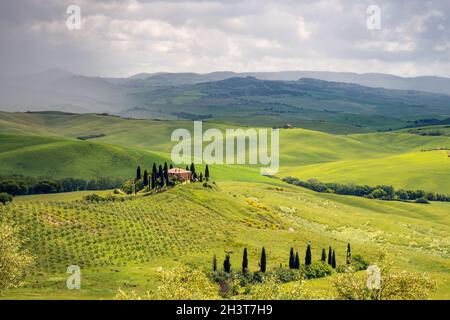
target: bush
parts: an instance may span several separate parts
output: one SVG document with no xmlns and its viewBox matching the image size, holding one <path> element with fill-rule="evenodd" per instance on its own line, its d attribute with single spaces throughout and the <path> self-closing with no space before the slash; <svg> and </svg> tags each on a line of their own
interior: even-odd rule
<svg viewBox="0 0 450 320">
<path fill-rule="evenodd" d="M 414 201 L 416 203 L 425 204 L 429 204 L 429 202 L 426 198 L 422 197 L 423 198 L 420 198 Z"/>
<path fill-rule="evenodd" d="M 425 300 L 429 298 L 429 293 L 436 290 L 436 282 L 427 273 L 415 273 L 403 271 L 394 271 L 392 267 L 394 262 L 387 256 L 387 250 L 381 251 L 376 262 L 379 271 L 379 275 L 382 280 L 379 288 L 369 288 L 367 285 L 368 279 L 371 275 L 367 273 L 357 273 L 353 270 L 340 274 L 337 278 L 333 280 L 333 285 L 336 291 L 336 298 L 344 300 Z"/>
<path fill-rule="evenodd" d="M 6 289 L 12 288 L 17 286 L 27 270 L 33 264 L 33 257 L 29 255 L 27 251 L 22 251 L 23 242 L 16 235 L 15 230 L 11 227 L 6 225 L 0 224 L 0 292 Z"/>
<path fill-rule="evenodd" d="M 370 264 L 369 262 L 364 259 L 361 255 L 357 254 L 353 255 L 352 258 L 351 266 L 353 266 L 356 272 L 357 271 L 366 270 Z"/>
<path fill-rule="evenodd" d="M 164 271 L 162 274 L 161 285 L 154 291 L 150 291 L 143 297 L 138 296 L 135 292 L 127 292 L 120 290 L 114 299 L 119 300 L 139 300 L 143 298 L 150 300 L 214 300 L 220 298 L 217 285 L 211 283 L 203 272 L 183 266 L 172 270 Z"/>
<path fill-rule="evenodd" d="M 387 193 L 382 189 L 377 189 L 373 191 L 368 195 L 368 198 L 373 199 L 382 199 L 386 197 L 387 195 Z"/>
<path fill-rule="evenodd" d="M 272 274 L 277 278 L 279 282 L 284 283 L 285 283 L 302 280 L 304 277 L 302 270 L 290 269 L 278 268 L 274 270 Z"/>
<path fill-rule="evenodd" d="M 321 262 L 315 262 L 308 266 L 303 266 L 302 270 L 306 279 L 313 279 L 320 278 L 331 275 L 333 271 L 332 267 L 329 265 L 325 263 Z"/>
<path fill-rule="evenodd" d="M 97 194 L 89 194 L 91 195 L 84 196 L 83 199 L 84 201 L 91 202 L 113 202 L 119 199 L 120 198 L 115 197 L 112 195 L 108 195 L 104 197 L 103 197 Z"/>
<path fill-rule="evenodd" d="M 0 204 L 1 202 L 4 206 L 5 205 L 9 202 L 12 202 L 13 201 L 13 197 L 10 194 L 6 193 L 0 193 Z"/>
</svg>

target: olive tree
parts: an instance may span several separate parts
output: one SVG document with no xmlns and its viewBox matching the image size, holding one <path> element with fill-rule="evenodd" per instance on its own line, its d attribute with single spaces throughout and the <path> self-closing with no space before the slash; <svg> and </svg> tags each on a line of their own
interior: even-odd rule
<svg viewBox="0 0 450 320">
<path fill-rule="evenodd" d="M 385 250 L 379 253 L 378 261 L 375 263 L 377 274 L 366 272 L 356 273 L 352 267 L 347 268 L 346 272 L 340 274 L 333 284 L 336 291 L 336 299 L 353 300 L 420 300 L 427 299 L 430 293 L 436 289 L 436 282 L 426 273 L 418 273 L 406 271 L 393 271 L 393 262 L 388 256 Z M 372 277 L 379 277 L 377 285 L 373 285 Z"/>
<path fill-rule="evenodd" d="M 16 287 L 27 269 L 32 263 L 33 259 L 27 252 L 22 250 L 22 243 L 15 235 L 12 227 L 5 225 L 0 225 L 0 291 L 11 288 Z"/>
</svg>

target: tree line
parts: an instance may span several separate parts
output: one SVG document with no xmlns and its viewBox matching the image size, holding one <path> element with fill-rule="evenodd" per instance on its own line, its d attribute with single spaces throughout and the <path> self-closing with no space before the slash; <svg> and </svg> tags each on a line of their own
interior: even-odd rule
<svg viewBox="0 0 450 320">
<path fill-rule="evenodd" d="M 372 186 L 351 184 L 328 183 L 324 183 L 314 179 L 310 179 L 306 181 L 302 181 L 296 178 L 288 177 L 283 179 L 284 182 L 309 189 L 317 192 L 326 193 L 333 193 L 341 195 L 350 195 L 369 198 L 370 199 L 388 200 L 409 201 L 415 201 L 421 203 L 426 203 L 429 201 L 437 201 L 450 202 L 450 195 L 423 191 L 424 190 L 409 190 L 401 189 L 395 190 L 393 186 L 387 185 Z"/>
<path fill-rule="evenodd" d="M 57 179 L 46 177 L 28 177 L 20 175 L 14 175 L 10 176 L 0 176 L 0 192 L 15 196 L 22 195 L 41 194 L 67 192 L 89 190 L 106 190 L 119 187 L 124 181 L 120 179 L 114 179 L 103 177 L 95 179 L 87 180 L 75 178 L 69 178 Z"/>
</svg>

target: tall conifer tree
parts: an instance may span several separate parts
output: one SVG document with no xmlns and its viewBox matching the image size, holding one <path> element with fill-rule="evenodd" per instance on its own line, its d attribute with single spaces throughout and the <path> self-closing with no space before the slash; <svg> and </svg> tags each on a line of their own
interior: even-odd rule
<svg viewBox="0 0 450 320">
<path fill-rule="evenodd" d="M 162 165 L 159 165 L 158 176 L 159 181 L 159 185 L 160 187 L 164 187 L 164 175 Z"/>
<path fill-rule="evenodd" d="M 294 269 L 295 265 L 295 259 L 294 250 L 291 246 L 289 260 L 289 267 L 290 269 Z"/>
<path fill-rule="evenodd" d="M 336 263 L 335 250 L 333 250 L 332 255 L 332 263 L 331 265 L 333 269 L 336 269 Z"/>
<path fill-rule="evenodd" d="M 144 171 L 143 179 L 143 183 L 146 188 L 149 184 L 148 175 L 148 174 L 147 170 Z"/>
<path fill-rule="evenodd" d="M 347 265 L 351 264 L 351 250 L 350 243 L 348 243 L 347 248 L 346 257 L 346 261 Z"/>
<path fill-rule="evenodd" d="M 210 174 L 209 171 L 209 167 L 207 163 L 206 165 L 205 172 L 204 176 L 205 176 L 206 181 L 209 181 Z"/>
<path fill-rule="evenodd" d="M 247 274 L 248 272 L 248 259 L 247 248 L 244 248 L 242 264 L 242 272 L 243 274 Z"/>
<path fill-rule="evenodd" d="M 226 273 L 230 273 L 231 271 L 231 265 L 230 256 L 231 255 L 227 254 L 223 264 L 224 270 Z"/>
<path fill-rule="evenodd" d="M 309 243 L 306 250 L 305 259 L 305 265 L 307 266 L 311 265 L 312 261 L 312 256 L 310 244 Z"/>
<path fill-rule="evenodd" d="M 267 272 L 266 271 L 266 265 L 267 261 L 265 248 L 263 247 L 262 249 L 260 263 L 260 271 L 263 273 Z"/>
<path fill-rule="evenodd" d="M 167 163 L 166 161 L 164 164 L 163 174 L 164 174 L 165 185 L 168 186 L 169 182 L 168 168 Z"/>
<path fill-rule="evenodd" d="M 300 261 L 298 252 L 296 252 L 294 262 L 294 269 L 298 269 L 296 270 L 300 269 Z"/>
<path fill-rule="evenodd" d="M 324 263 L 328 262 L 327 261 L 326 251 L 324 247 L 322 250 L 321 259 L 321 261 Z"/>
<path fill-rule="evenodd" d="M 141 169 L 139 165 L 136 170 L 136 179 L 137 181 L 141 179 L 142 178 L 141 173 Z"/>
</svg>

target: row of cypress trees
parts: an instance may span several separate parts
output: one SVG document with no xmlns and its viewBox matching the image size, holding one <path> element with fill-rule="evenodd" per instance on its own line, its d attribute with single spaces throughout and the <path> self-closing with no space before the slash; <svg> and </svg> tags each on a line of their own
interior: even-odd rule
<svg viewBox="0 0 450 320">
<path fill-rule="evenodd" d="M 168 167 L 167 162 L 165 162 L 163 167 L 160 163 L 158 170 L 156 163 L 153 163 L 152 171 L 150 175 L 145 169 L 143 175 L 142 175 L 140 166 L 137 167 L 135 181 L 139 181 L 142 179 L 144 187 L 154 189 L 157 187 L 161 187 L 168 186 L 169 182 Z M 186 166 L 186 170 L 192 172 L 192 176 L 193 180 L 203 182 L 204 177 L 208 182 L 210 176 L 209 171 L 209 167 L 207 164 L 205 168 L 205 173 L 200 172 L 199 177 L 197 174 L 195 169 L 195 165 L 192 163 L 190 167 Z M 172 169 L 174 165 L 170 164 L 170 169 Z"/>
<path fill-rule="evenodd" d="M 261 253 L 260 262 L 259 264 L 260 272 L 266 272 L 267 260 L 266 252 L 264 247 L 263 246 Z M 244 248 L 242 263 L 242 273 L 246 275 L 249 271 L 248 266 L 248 255 L 247 248 Z M 231 273 L 231 264 L 230 253 L 227 253 L 223 262 L 223 268 L 226 273 Z M 213 271 L 216 272 L 217 270 L 217 260 L 216 255 L 214 255 L 213 260 Z"/>
<path fill-rule="evenodd" d="M 321 262 L 330 265 L 334 269 L 336 269 L 336 256 L 335 251 L 330 245 L 328 252 L 328 257 L 325 248 L 322 249 L 321 258 Z M 291 247 L 290 251 L 289 262 L 289 269 L 300 269 L 300 262 L 299 255 L 298 251 L 294 253 L 294 248 Z M 259 266 L 260 268 L 259 272 L 266 272 L 267 260 L 266 251 L 263 246 L 261 253 Z M 242 273 L 247 275 L 248 271 L 248 255 L 247 248 L 244 248 L 243 256 L 242 261 Z M 306 267 L 312 264 L 312 252 L 310 244 L 308 244 L 306 250 L 304 262 Z M 223 268 L 226 273 L 231 273 L 231 264 L 230 253 L 227 253 L 224 260 L 223 264 Z M 349 242 L 347 246 L 346 259 L 346 264 L 351 264 L 351 247 Z M 213 260 L 213 271 L 216 272 L 217 270 L 217 259 L 215 254 Z"/>
<path fill-rule="evenodd" d="M 169 185 L 169 181 L 168 168 L 167 162 L 165 162 L 163 167 L 160 163 L 158 169 L 156 163 L 153 163 L 152 171 L 150 175 L 146 169 L 142 175 L 140 166 L 137 167 L 135 181 L 138 181 L 142 179 L 144 187 L 154 189 L 158 187 L 163 187 Z M 172 163 L 169 168 L 173 168 Z"/>
</svg>

